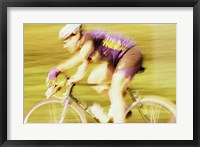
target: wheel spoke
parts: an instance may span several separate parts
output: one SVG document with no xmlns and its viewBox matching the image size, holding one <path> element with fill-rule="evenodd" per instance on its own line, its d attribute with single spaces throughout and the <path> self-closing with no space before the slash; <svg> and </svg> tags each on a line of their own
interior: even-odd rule
<svg viewBox="0 0 200 147">
<path fill-rule="evenodd" d="M 56 99 L 54 100 L 46 100 L 39 103 L 32 108 L 28 113 L 25 118 L 24 123 L 46 123 L 44 122 L 53 123 L 62 123 L 64 119 L 66 123 L 72 122 L 74 123 L 78 123 L 82 122 L 85 123 L 87 122 L 85 118 L 84 114 L 79 108 L 78 110 L 78 106 L 72 106 L 70 103 L 69 107 L 67 107 L 67 103 L 64 104 L 66 104 L 63 108 L 63 102 L 60 100 L 56 100 Z M 69 114 L 68 112 L 69 109 Z"/>
<path fill-rule="evenodd" d="M 149 118 L 151 123 L 155 123 L 158 122 L 161 110 L 161 106 L 160 105 L 158 106 L 154 105 L 150 105 L 148 109 L 145 110 L 148 110 L 149 113 L 148 114 Z"/>
</svg>

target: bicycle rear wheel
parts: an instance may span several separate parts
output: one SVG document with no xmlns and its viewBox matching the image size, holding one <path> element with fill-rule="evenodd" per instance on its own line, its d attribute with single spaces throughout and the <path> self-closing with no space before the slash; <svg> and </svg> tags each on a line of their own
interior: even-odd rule
<svg viewBox="0 0 200 147">
<path fill-rule="evenodd" d="M 47 99 L 49 100 L 45 100 L 35 105 L 27 114 L 24 120 L 24 123 L 86 123 L 85 115 L 84 114 L 75 104 L 76 103 L 69 103 L 68 105 L 64 105 L 63 101 L 59 99 Z M 64 113 L 62 112 L 65 111 Z"/>
<path fill-rule="evenodd" d="M 143 122 L 150 123 L 175 123 L 176 121 L 176 108 L 175 104 L 168 100 L 164 98 L 156 96 L 146 96 L 140 100 L 139 101 L 134 103 L 130 106 L 127 108 L 126 113 L 127 118 L 126 121 L 128 123 L 145 123 Z"/>
</svg>

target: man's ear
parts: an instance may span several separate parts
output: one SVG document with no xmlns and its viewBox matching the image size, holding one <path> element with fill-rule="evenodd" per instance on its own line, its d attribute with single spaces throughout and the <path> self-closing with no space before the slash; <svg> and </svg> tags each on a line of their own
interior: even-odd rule
<svg viewBox="0 0 200 147">
<path fill-rule="evenodd" d="M 80 38 L 81 34 L 79 30 L 76 34 L 76 36 Z"/>
</svg>

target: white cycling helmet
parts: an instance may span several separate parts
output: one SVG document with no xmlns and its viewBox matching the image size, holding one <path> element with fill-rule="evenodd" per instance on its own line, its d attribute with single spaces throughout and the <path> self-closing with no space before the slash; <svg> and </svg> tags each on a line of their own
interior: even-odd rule
<svg viewBox="0 0 200 147">
<path fill-rule="evenodd" d="M 81 31 L 82 25 L 83 24 L 68 24 L 64 26 L 59 32 L 59 37 L 57 37 L 61 40 L 63 40 L 70 36 L 72 34 L 76 34 L 80 29 Z"/>
</svg>

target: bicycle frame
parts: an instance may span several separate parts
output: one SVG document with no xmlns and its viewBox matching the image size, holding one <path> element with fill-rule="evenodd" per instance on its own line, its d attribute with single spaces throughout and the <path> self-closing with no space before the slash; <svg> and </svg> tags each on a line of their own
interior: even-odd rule
<svg viewBox="0 0 200 147">
<path fill-rule="evenodd" d="M 47 91 L 48 93 L 46 96 L 47 99 L 42 101 L 33 107 L 28 113 L 24 121 L 26 124 L 31 113 L 41 106 L 50 103 L 58 103 L 63 105 L 63 108 L 61 116 L 58 122 L 58 123 L 62 123 L 65 117 L 67 110 L 68 107 L 70 107 L 78 114 L 80 118 L 83 123 L 86 123 L 87 121 L 84 114 L 85 112 L 98 123 L 100 123 L 99 119 L 95 117 L 95 115 L 91 112 L 90 105 L 89 105 L 82 100 L 81 101 L 77 98 L 73 96 L 73 89 L 76 84 L 75 83 L 71 83 L 71 84 L 67 86 L 68 92 L 67 92 L 61 97 L 57 97 L 55 94 L 63 88 L 65 84 L 64 85 L 62 80 L 62 84 L 55 83 L 52 84 Z M 146 98 L 141 98 L 137 92 L 131 88 L 129 86 L 127 89 L 127 93 L 128 93 L 132 101 L 131 105 L 130 105 L 126 108 L 124 117 L 125 119 L 129 118 L 132 114 L 132 110 L 135 106 L 139 113 L 142 117 L 145 122 L 154 122 L 154 119 L 150 119 L 155 115 L 148 116 L 148 112 L 147 115 L 143 110 L 143 103 L 146 102 L 151 102 L 155 103 L 160 104 L 165 107 L 172 113 L 172 115 L 176 117 L 175 110 L 173 104 L 170 103 L 162 100 L 150 99 Z M 79 83 L 78 85 L 89 86 L 91 86 L 100 85 L 98 84 Z"/>
<path fill-rule="evenodd" d="M 89 105 L 83 101 L 78 100 L 78 98 L 74 97 L 72 93 L 73 92 L 73 88 L 74 88 L 76 84 L 74 83 L 73 82 L 70 86 L 68 96 L 67 95 L 64 101 L 66 101 L 65 104 L 64 109 L 62 114 L 62 118 L 60 120 L 61 122 L 64 118 L 67 106 L 70 101 L 71 98 L 80 108 L 81 108 L 86 112 L 90 115 L 89 116 L 93 118 L 96 122 L 100 123 L 99 119 L 94 116 L 91 112 L 90 107 L 90 105 Z M 128 89 L 127 87 L 127 90 L 132 100 L 134 105 L 136 106 L 138 103 L 140 98 L 137 92 L 133 90 L 133 89 L 129 87 Z M 93 84 L 83 83 L 79 83 L 79 85 L 86 86 L 91 86 L 100 85 L 98 84 Z M 144 120 L 147 120 L 147 118 L 145 119 L 144 115 L 138 106 L 137 110 L 138 109 L 140 113 L 144 118 Z"/>
<path fill-rule="evenodd" d="M 68 104 L 69 102 L 70 104 L 70 99 L 71 99 L 83 110 L 89 114 L 89 116 L 93 118 L 96 122 L 100 122 L 98 118 L 97 118 L 91 113 L 90 106 L 82 100 L 83 101 L 78 100 L 78 98 L 77 98 L 72 95 L 73 89 L 76 84 L 77 83 L 71 83 L 71 85 L 69 85 L 69 92 L 67 96 L 65 97 L 63 102 L 64 104 L 64 110 L 63 110 L 61 118 L 59 122 L 60 124 L 63 121 L 66 111 Z M 137 106 L 137 109 L 145 122 L 148 122 L 149 120 L 149 119 L 142 111 L 139 104 L 140 102 L 141 96 L 139 96 L 138 92 L 133 89 L 134 88 L 129 87 L 128 86 L 127 91 L 133 102 L 133 103 L 130 105 L 134 107 Z M 62 89 L 63 85 L 66 84 L 67 80 L 69 79 L 71 79 L 64 74 L 63 74 L 65 78 L 58 84 L 54 83 L 55 88 L 55 91 L 52 92 L 50 96 L 50 97 L 54 95 L 55 93 L 61 89 Z M 100 84 L 81 83 L 78 83 L 78 85 L 87 86 L 91 86 L 102 85 Z M 128 114 L 129 111 L 128 108 L 125 110 L 125 114 Z M 110 83 L 103 83 L 103 85 L 108 84 L 106 85 L 110 85 Z M 57 88 L 55 85 L 58 85 Z M 126 117 L 125 115 L 124 118 Z"/>
<path fill-rule="evenodd" d="M 95 117 L 92 113 L 90 109 L 90 106 L 86 103 L 83 101 L 78 100 L 78 98 L 76 98 L 72 95 L 73 89 L 76 84 L 74 83 L 72 83 L 69 91 L 68 98 L 71 98 L 75 103 L 76 101 L 76 105 L 77 103 L 79 107 L 83 109 L 83 110 L 89 114 L 89 116 L 93 118 L 96 122 L 100 123 L 99 119 Z M 98 84 L 92 84 L 82 83 L 78 85 L 80 85 L 90 86 L 88 85 L 93 86 Z"/>
<path fill-rule="evenodd" d="M 86 113 L 98 123 L 100 123 L 100 122 L 99 118 L 96 118 L 94 114 L 93 114 L 91 110 L 91 106 L 86 103 L 82 100 L 80 100 L 77 98 L 73 96 L 73 89 L 75 85 L 90 86 L 106 85 L 110 85 L 110 83 L 93 84 L 87 83 L 77 83 L 79 84 L 73 83 L 67 83 L 67 80 L 71 78 L 67 77 L 65 74 L 61 74 L 64 75 L 64 79 L 61 79 L 61 82 L 57 82 L 57 80 L 53 80 L 53 81 L 47 83 L 48 88 L 46 92 L 46 100 L 44 100 L 39 103 L 32 108 L 28 113 L 24 121 L 25 123 L 27 122 L 29 117 L 33 111 L 34 111 L 39 107 L 46 104 L 51 103 L 58 103 L 64 106 L 63 107 L 63 108 L 61 116 L 58 122 L 58 123 L 62 123 L 65 117 L 67 110 L 68 107 L 70 107 L 78 114 L 80 118 L 83 123 L 85 122 L 86 123 L 87 121 L 84 113 Z M 151 102 L 158 104 L 167 109 L 170 113 L 171 111 L 172 115 L 176 117 L 174 106 L 171 102 L 167 102 L 166 100 L 163 101 L 162 97 L 161 100 L 157 100 L 154 98 L 150 99 L 146 97 L 143 97 L 143 98 L 139 95 L 137 91 L 130 87 L 128 87 L 126 91 L 130 97 L 132 101 L 132 103 L 126 107 L 125 112 L 124 118 L 126 119 L 130 117 L 132 114 L 132 109 L 135 108 L 137 109 L 144 122 L 152 122 L 151 117 L 152 119 L 154 115 L 149 116 L 144 110 L 145 110 L 143 103 L 153 103 Z M 61 97 L 56 95 L 56 93 L 65 87 L 65 85 L 67 90 L 64 95 L 64 96 Z"/>
</svg>

